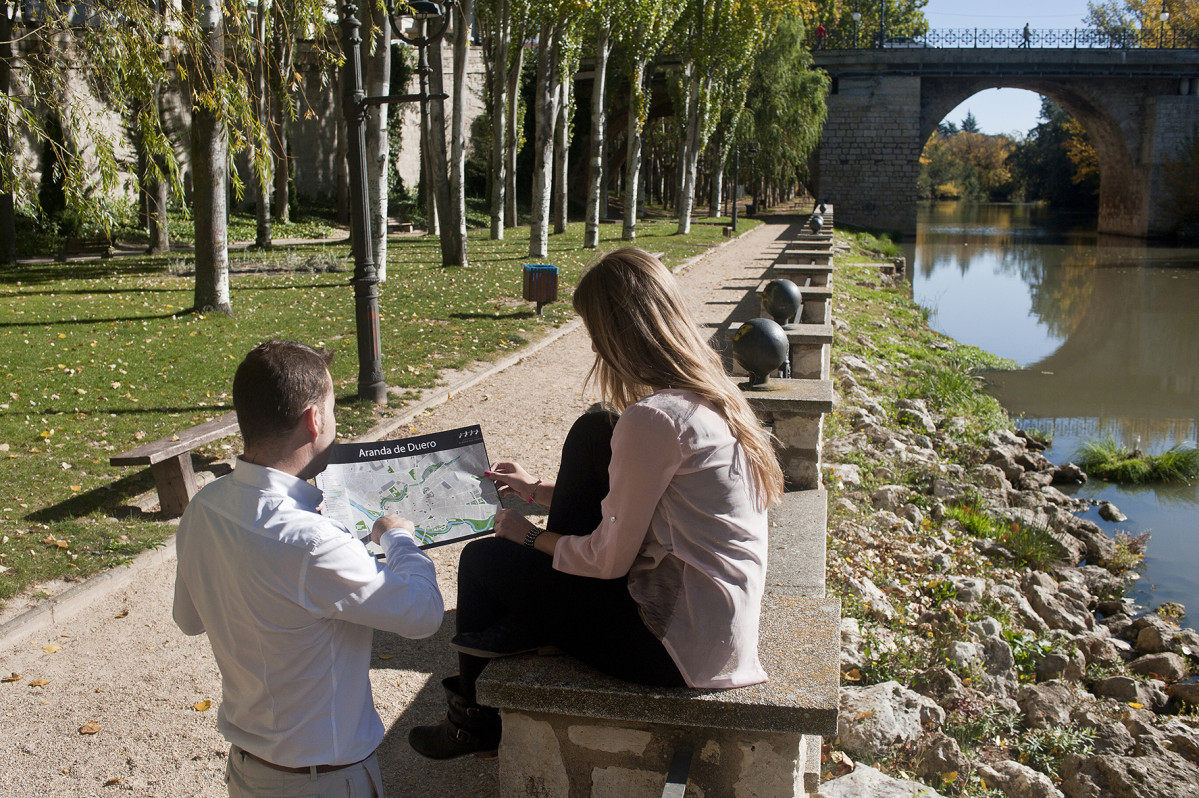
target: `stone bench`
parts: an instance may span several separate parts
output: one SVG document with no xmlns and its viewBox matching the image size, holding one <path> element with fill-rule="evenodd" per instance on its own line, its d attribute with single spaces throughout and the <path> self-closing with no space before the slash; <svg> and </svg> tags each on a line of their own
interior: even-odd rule
<svg viewBox="0 0 1199 798">
<path fill-rule="evenodd" d="M 831 266 L 833 262 L 833 256 L 831 250 L 811 249 L 785 249 L 780 255 L 777 262 L 778 265 L 810 265 Z"/>
<path fill-rule="evenodd" d="M 840 601 L 824 597 L 826 498 L 824 490 L 787 493 L 781 505 L 771 510 L 767 576 L 761 616 L 759 653 L 770 680 L 763 684 L 727 690 L 668 689 L 644 687 L 607 677 L 565 656 L 500 658 L 490 663 L 478 682 L 479 701 L 501 709 L 504 727 L 499 753 L 499 794 L 505 798 L 525 796 L 659 798 L 677 753 L 692 753 L 689 774 L 682 779 L 697 795 L 781 798 L 815 792 L 819 787 L 820 737 L 835 734 L 838 706 Z"/>
<path fill-rule="evenodd" d="M 799 490 L 816 489 L 821 487 L 821 450 L 823 417 L 833 409 L 834 399 L 833 383 L 826 379 L 784 379 L 771 377 L 767 382 L 765 390 L 745 390 L 746 398 L 760 420 L 769 427 L 778 440 L 778 455 L 788 487 Z"/>
<path fill-rule="evenodd" d="M 809 286 L 831 286 L 831 278 L 834 268 L 831 262 L 824 264 L 798 264 L 786 262 L 775 263 L 772 267 L 776 277 L 790 279 L 800 287 Z"/>
<path fill-rule="evenodd" d="M 182 515 L 197 488 L 191 461 L 191 450 L 214 440 L 236 434 L 239 430 L 235 412 L 229 412 L 223 416 L 182 430 L 162 439 L 139 446 L 129 451 L 110 457 L 110 464 L 114 466 L 139 465 L 149 465 L 155 480 L 162 513 L 172 517 Z"/>
</svg>

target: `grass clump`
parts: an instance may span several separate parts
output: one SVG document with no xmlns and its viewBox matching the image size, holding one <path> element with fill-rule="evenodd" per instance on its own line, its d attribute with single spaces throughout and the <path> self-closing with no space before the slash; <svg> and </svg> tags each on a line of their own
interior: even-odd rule
<svg viewBox="0 0 1199 798">
<path fill-rule="evenodd" d="M 1012 522 L 1000 539 L 1001 543 L 1012 552 L 1018 562 L 1042 571 L 1048 564 L 1064 558 L 1067 552 L 1060 542 L 1055 539 L 1051 531 L 1046 527 L 1038 525 L 1028 525 L 1017 522 Z"/>
<path fill-rule="evenodd" d="M 1073 456 L 1076 463 L 1092 476 L 1114 482 L 1130 484 L 1139 484 L 1149 482 L 1178 482 L 1187 483 L 1199 476 L 1199 449 L 1176 445 L 1165 452 L 1155 455 L 1143 453 L 1136 449 L 1128 449 L 1118 444 L 1111 435 L 1084 444 Z"/>
</svg>

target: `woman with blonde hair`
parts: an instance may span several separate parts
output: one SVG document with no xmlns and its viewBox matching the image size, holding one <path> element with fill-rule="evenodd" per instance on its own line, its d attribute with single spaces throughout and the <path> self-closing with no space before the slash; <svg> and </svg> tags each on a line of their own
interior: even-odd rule
<svg viewBox="0 0 1199 798">
<path fill-rule="evenodd" d="M 766 509 L 782 494 L 783 478 L 768 435 L 698 328 L 671 273 L 654 256 L 632 247 L 609 252 L 583 275 L 572 300 L 591 338 L 596 357 L 589 376 L 613 411 L 592 411 L 576 421 L 565 441 L 557 480 L 534 478 L 515 462 L 497 462 L 488 473 L 503 494 L 550 506 L 545 530 L 512 509 L 499 510 L 494 537 L 472 541 L 461 553 L 458 578 L 457 634 L 450 645 L 459 652 L 460 673 L 443 681 L 449 705 L 447 717 L 437 724 L 412 729 L 409 743 L 423 755 L 439 759 L 496 749 L 500 735 L 498 711 L 476 703 L 475 682 L 490 658 L 555 646 L 609 675 L 649 685 L 728 689 L 766 680 L 757 655 L 758 621 L 766 567 Z"/>
</svg>

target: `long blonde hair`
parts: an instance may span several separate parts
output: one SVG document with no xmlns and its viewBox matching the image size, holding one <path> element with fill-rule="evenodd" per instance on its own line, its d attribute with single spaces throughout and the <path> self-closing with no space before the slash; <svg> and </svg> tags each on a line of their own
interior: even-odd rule
<svg viewBox="0 0 1199 798">
<path fill-rule="evenodd" d="M 721 359 L 702 336 L 671 272 L 656 258 L 637 247 L 626 247 L 608 253 L 582 275 L 573 297 L 574 310 L 583 318 L 597 354 L 586 381 L 597 383 L 604 399 L 620 411 L 657 390 L 671 388 L 691 391 L 712 403 L 728 424 L 746 454 L 758 500 L 764 508 L 781 498 L 784 478 L 769 437 L 734 381 L 725 373 Z"/>
</svg>

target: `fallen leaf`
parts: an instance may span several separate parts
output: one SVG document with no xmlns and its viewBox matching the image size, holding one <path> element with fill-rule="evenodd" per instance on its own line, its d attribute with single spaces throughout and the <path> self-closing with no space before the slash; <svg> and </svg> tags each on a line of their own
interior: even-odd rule
<svg viewBox="0 0 1199 798">
<path fill-rule="evenodd" d="M 942 774 L 941 779 L 942 783 L 948 785 L 956 781 L 958 777 L 958 771 L 950 771 Z"/>
<path fill-rule="evenodd" d="M 94 721 L 90 721 L 79 728 L 79 733 L 82 734 L 89 735 L 98 733 L 101 729 L 100 723 Z"/>
<path fill-rule="evenodd" d="M 129 614 L 128 608 L 121 611 L 121 612 L 113 617 L 117 619 L 122 619 L 127 617 Z"/>
<path fill-rule="evenodd" d="M 17 673 L 13 672 L 9 674 L 11 675 L 1 678 L 0 677 L 0 682 L 6 683 L 11 682 L 16 682 L 21 680 L 21 675 Z"/>
<path fill-rule="evenodd" d="M 121 783 L 124 779 L 120 777 L 114 777 L 108 779 L 104 782 L 104 786 L 114 786 Z"/>
<path fill-rule="evenodd" d="M 875 713 L 873 709 L 860 712 L 856 715 L 855 720 L 861 720 L 868 719 L 873 717 Z"/>
<path fill-rule="evenodd" d="M 58 652 L 62 647 L 56 644 L 48 644 L 42 647 L 43 652 L 51 654 Z"/>
<path fill-rule="evenodd" d="M 38 687 L 43 686 L 49 683 L 49 679 L 40 678 L 29 682 L 29 686 L 34 687 Z"/>
<path fill-rule="evenodd" d="M 1132 708 L 1137 709 L 1141 709 L 1145 706 L 1141 703 L 1133 701 L 1135 702 L 1129 702 L 1128 705 Z"/>
<path fill-rule="evenodd" d="M 848 681 L 856 682 L 862 680 L 862 676 L 858 668 L 854 668 L 843 673 L 843 677 Z"/>
<path fill-rule="evenodd" d="M 393 659 L 395 655 L 391 654 L 379 654 L 378 657 L 381 660 L 388 660 Z"/>
<path fill-rule="evenodd" d="M 195 711 L 200 712 L 208 711 L 212 705 L 212 700 L 207 699 L 196 702 L 192 706 Z"/>
</svg>

